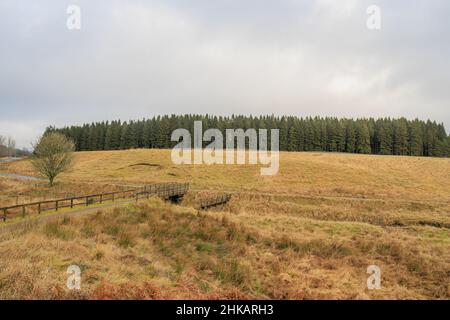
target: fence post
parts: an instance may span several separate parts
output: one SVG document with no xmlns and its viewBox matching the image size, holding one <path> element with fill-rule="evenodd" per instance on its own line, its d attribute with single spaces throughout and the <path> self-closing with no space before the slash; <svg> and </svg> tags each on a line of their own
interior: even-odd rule
<svg viewBox="0 0 450 320">
<path fill-rule="evenodd" d="M 103 194 L 101 194 L 100 197 L 100 205 L 103 201 Z"/>
<path fill-rule="evenodd" d="M 112 202 L 116 201 L 115 200 L 115 193 L 113 193 L 112 196 Z"/>
<path fill-rule="evenodd" d="M 4 211 L 3 214 L 3 220 L 5 223 L 7 216 L 7 209 L 6 208 L 2 211 Z"/>
<path fill-rule="evenodd" d="M 72 209 L 73 207 L 73 201 L 75 200 L 71 199 L 71 204 L 70 205 Z"/>
<path fill-rule="evenodd" d="M 59 201 L 57 201 L 59 200 L 55 201 L 55 208 L 57 212 L 59 208 Z"/>
<path fill-rule="evenodd" d="M 88 206 L 89 198 L 90 197 L 86 197 L 86 206 Z"/>
<path fill-rule="evenodd" d="M 22 207 L 22 213 L 23 217 L 25 217 L 26 211 L 26 207 L 24 204 Z"/>
<path fill-rule="evenodd" d="M 38 206 L 38 214 L 42 213 L 41 212 L 41 203 L 39 203 Z"/>
</svg>

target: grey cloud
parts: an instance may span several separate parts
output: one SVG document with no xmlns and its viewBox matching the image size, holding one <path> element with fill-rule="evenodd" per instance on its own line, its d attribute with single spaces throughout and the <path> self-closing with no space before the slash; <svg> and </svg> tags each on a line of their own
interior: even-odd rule
<svg viewBox="0 0 450 320">
<path fill-rule="evenodd" d="M 118 118 L 127 119 L 166 113 L 204 113 L 229 114 L 233 113 L 356 116 L 399 116 L 429 118 L 445 123 L 450 129 L 450 94 L 447 87 L 450 82 L 450 43 L 444 40 L 450 37 L 450 24 L 446 16 L 450 8 L 450 3 L 444 0 L 418 1 L 377 1 L 382 10 L 382 31 L 369 31 L 365 26 L 367 16 L 365 10 L 371 2 L 351 0 L 334 1 L 328 0 L 238 1 L 234 0 L 154 1 L 59 1 L 3 0 L 0 7 L 0 131 L 15 131 L 21 145 L 25 145 L 47 125 L 61 125 Z M 80 5 L 82 12 L 82 31 L 70 32 L 66 29 L 66 7 L 74 3 Z"/>
</svg>

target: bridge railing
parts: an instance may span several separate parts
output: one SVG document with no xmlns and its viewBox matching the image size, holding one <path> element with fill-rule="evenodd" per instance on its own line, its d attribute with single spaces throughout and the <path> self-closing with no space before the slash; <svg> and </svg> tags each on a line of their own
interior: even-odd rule
<svg viewBox="0 0 450 320">
<path fill-rule="evenodd" d="M 185 196 L 189 188 L 189 183 L 159 183 L 157 184 L 145 185 L 141 187 L 121 191 L 104 193 L 87 195 L 35 202 L 11 206 L 0 208 L 1 220 L 6 221 L 10 216 L 15 217 L 21 214 L 23 217 L 32 212 L 39 214 L 45 211 L 57 211 L 64 208 L 73 208 L 79 206 L 88 206 L 109 201 L 115 202 L 116 200 L 123 199 L 129 199 L 136 198 L 136 201 L 140 200 L 144 194 L 147 199 L 151 196 L 158 196 L 166 199 Z"/>
<path fill-rule="evenodd" d="M 143 186 L 141 191 L 136 193 L 136 200 L 139 200 L 140 197 L 148 198 L 152 196 L 157 196 L 166 199 L 174 198 L 178 198 L 184 196 L 188 192 L 189 188 L 189 183 L 181 183 L 183 184 L 175 183 L 164 183 L 160 184 L 156 184 L 148 185 Z"/>
<path fill-rule="evenodd" d="M 209 208 L 212 207 L 224 204 L 230 201 L 231 197 L 231 195 L 230 194 L 226 194 L 224 195 L 218 196 L 207 199 L 201 202 L 200 208 L 204 210 Z"/>
</svg>

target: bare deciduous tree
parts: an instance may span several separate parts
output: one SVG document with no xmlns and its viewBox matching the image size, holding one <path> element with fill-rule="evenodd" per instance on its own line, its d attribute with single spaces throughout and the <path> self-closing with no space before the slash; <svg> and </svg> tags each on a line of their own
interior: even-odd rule
<svg viewBox="0 0 450 320">
<path fill-rule="evenodd" d="M 0 135 L 0 157 L 2 157 L 6 156 L 7 152 L 6 142 L 6 138 L 5 137 Z"/>
<path fill-rule="evenodd" d="M 73 153 L 75 149 L 74 143 L 62 134 L 57 133 L 49 133 L 42 136 L 34 146 L 34 154 L 32 158 L 32 162 L 33 166 L 38 173 L 40 175 L 48 179 L 51 187 L 53 186 L 55 178 L 61 173 L 70 169 L 73 162 Z"/>
<path fill-rule="evenodd" d="M 12 157 L 16 155 L 16 144 L 15 140 L 10 137 L 8 137 L 7 142 L 8 157 Z"/>
</svg>

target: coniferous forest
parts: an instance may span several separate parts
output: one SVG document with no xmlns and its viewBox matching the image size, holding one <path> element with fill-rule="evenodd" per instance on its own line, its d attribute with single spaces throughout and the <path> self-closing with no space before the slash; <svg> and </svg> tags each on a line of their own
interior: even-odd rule
<svg viewBox="0 0 450 320">
<path fill-rule="evenodd" d="M 359 153 L 364 154 L 401 155 L 443 157 L 450 157 L 450 139 L 445 130 L 444 125 L 429 121 L 385 118 L 375 119 L 341 119 L 330 117 L 314 117 L 301 118 L 293 116 L 234 116 L 227 117 L 207 115 L 173 115 L 169 116 L 156 116 L 150 119 L 145 119 L 137 121 L 124 121 L 100 122 L 62 128 L 48 127 L 47 131 L 59 131 L 74 140 L 77 151 L 114 150 L 136 148 L 171 148 L 178 143 L 171 141 L 171 134 L 175 129 L 184 128 L 190 131 L 193 138 L 193 131 L 194 121 L 202 121 L 204 131 L 210 128 L 216 128 L 222 131 L 225 138 L 225 129 L 280 129 L 280 151 L 313 151 Z"/>
</svg>

